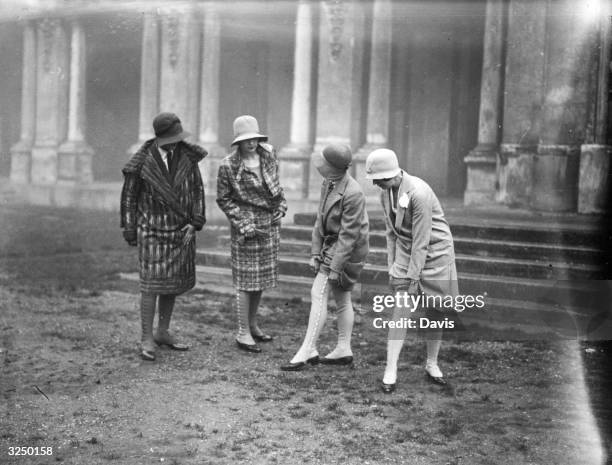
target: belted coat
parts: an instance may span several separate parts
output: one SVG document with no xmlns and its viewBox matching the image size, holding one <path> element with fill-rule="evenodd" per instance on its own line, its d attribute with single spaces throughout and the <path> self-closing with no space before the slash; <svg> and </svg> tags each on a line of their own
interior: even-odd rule
<svg viewBox="0 0 612 465">
<path fill-rule="evenodd" d="M 355 179 L 347 172 L 344 177 L 334 183 L 333 188 L 329 190 L 331 180 L 325 179 L 322 185 L 320 201 L 316 219 L 312 234 L 311 254 L 320 261 L 322 267 L 337 272 L 340 276 L 340 287 L 349 291 L 357 281 L 365 263 L 365 259 L 369 251 L 369 222 L 366 207 L 365 196 L 361 187 Z"/>
</svg>

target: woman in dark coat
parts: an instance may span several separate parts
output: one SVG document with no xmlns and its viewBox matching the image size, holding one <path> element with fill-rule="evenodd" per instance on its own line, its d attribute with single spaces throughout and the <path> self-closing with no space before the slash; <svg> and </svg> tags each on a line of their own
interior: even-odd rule
<svg viewBox="0 0 612 465">
<path fill-rule="evenodd" d="M 312 235 L 311 266 L 316 276 L 311 291 L 311 308 L 307 331 L 302 345 L 289 363 L 281 366 L 282 371 L 297 371 L 303 369 L 307 363 L 316 364 L 350 365 L 354 359 L 351 349 L 351 337 L 354 315 L 351 299 L 351 290 L 358 279 L 369 250 L 369 226 L 365 203 L 365 196 L 360 186 L 348 172 L 352 157 L 350 147 L 343 145 L 329 145 L 319 154 L 315 154 L 314 163 L 320 174 L 324 177 L 317 217 Z M 331 289 L 337 306 L 338 341 L 335 349 L 323 358 L 319 358 L 317 342 L 327 317 L 327 303 Z"/>
<path fill-rule="evenodd" d="M 130 245 L 138 247 L 140 274 L 142 335 L 141 340 L 141 357 L 146 360 L 155 360 L 155 343 L 167 346 L 175 350 L 188 350 L 187 346 L 178 342 L 168 331 L 176 296 L 192 288 L 195 283 L 195 231 L 201 230 L 205 222 L 205 202 L 203 185 L 198 163 L 208 154 L 203 148 L 183 141 L 190 134 L 183 131 L 179 118 L 171 113 L 161 113 L 153 121 L 156 138 L 146 141 L 123 168 L 124 182 L 121 198 L 121 221 L 124 237 Z M 156 302 L 159 308 L 158 332 L 153 337 L 153 324 Z"/>
<path fill-rule="evenodd" d="M 251 352 L 260 352 L 261 348 L 254 341 L 267 342 L 273 338 L 266 334 L 258 327 L 256 319 L 259 304 L 263 290 L 277 285 L 278 273 L 278 258 L 280 235 L 280 222 L 287 209 L 286 201 L 278 178 L 278 162 L 275 150 L 270 144 L 265 143 L 267 136 L 260 134 L 257 121 L 253 116 L 246 115 L 236 118 L 233 125 L 234 133 L 233 150 L 222 162 L 219 168 L 217 183 L 217 204 L 226 215 L 231 225 L 231 257 L 233 281 L 236 292 L 236 309 L 238 321 L 238 334 L 236 340 L 239 349 Z"/>
</svg>

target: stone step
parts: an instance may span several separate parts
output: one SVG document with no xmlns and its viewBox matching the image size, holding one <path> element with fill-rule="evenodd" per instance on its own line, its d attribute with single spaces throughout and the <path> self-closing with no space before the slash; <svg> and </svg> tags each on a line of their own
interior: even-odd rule
<svg viewBox="0 0 612 465">
<path fill-rule="evenodd" d="M 606 288 L 602 291 L 601 286 L 605 285 L 606 281 L 549 280 L 499 276 L 492 274 L 469 273 L 459 269 L 459 284 L 461 293 L 467 295 L 485 295 L 492 298 L 518 301 L 537 302 L 555 302 L 560 301 L 563 306 L 570 307 L 583 306 L 587 308 L 597 307 L 608 301 Z M 310 277 L 311 273 L 307 257 L 299 256 L 282 255 L 279 261 L 279 274 L 291 276 Z M 196 264 L 202 266 L 231 267 L 229 250 L 223 251 L 218 248 L 208 249 L 199 248 L 196 253 Z M 386 287 L 388 280 L 388 274 L 386 266 L 368 264 L 363 270 L 361 278 L 365 286 L 374 285 Z"/>
<path fill-rule="evenodd" d="M 485 306 L 481 309 L 465 309 L 459 316 L 461 322 L 469 328 L 469 334 L 461 333 L 460 337 L 486 339 L 490 328 L 509 331 L 508 337 L 515 339 L 538 337 L 571 338 L 588 336 L 593 339 L 612 339 L 612 323 L 611 318 L 597 319 L 598 313 L 595 306 L 564 305 L 559 298 L 561 287 L 554 288 L 554 283 L 531 282 L 525 283 L 509 282 L 511 283 L 498 283 L 504 291 L 515 285 L 520 291 L 505 299 L 493 297 L 489 294 L 484 297 Z M 214 263 L 221 266 L 200 264 L 196 267 L 197 279 L 196 288 L 229 295 L 234 294 L 228 255 L 218 251 L 198 251 L 198 263 Z M 306 302 L 310 300 L 310 291 L 313 275 L 301 276 L 286 274 L 281 271 L 292 271 L 291 266 L 281 260 L 281 270 L 278 287 L 266 291 L 266 296 L 289 300 L 298 299 Z M 372 293 L 387 293 L 387 286 L 382 283 L 376 286 L 365 284 L 356 286 L 353 292 L 353 300 L 356 310 L 365 321 L 379 316 L 386 319 L 390 318 L 390 309 L 379 313 L 372 312 Z M 480 291 L 495 280 L 484 277 L 464 274 L 460 279 L 460 290 L 463 295 L 470 294 L 470 290 Z M 573 289 L 569 285 L 561 290 L 577 298 L 577 286 Z M 546 294 L 553 295 L 558 299 L 547 299 Z M 137 274 L 133 273 L 130 279 L 137 279 Z M 538 301 L 525 300 L 530 297 Z M 332 300 L 331 307 L 336 306 Z M 492 293 L 495 288 L 489 287 Z"/>
<path fill-rule="evenodd" d="M 492 240 L 549 244 L 582 245 L 608 251 L 611 241 L 608 224 L 601 224 L 594 220 L 586 221 L 582 224 L 573 222 L 565 222 L 561 219 L 548 218 L 544 221 L 535 219 L 531 221 L 505 220 L 501 219 L 491 220 L 480 218 L 455 216 L 447 218 L 454 238 L 461 237 Z M 312 227 L 315 219 L 315 214 L 295 214 L 294 219 L 294 225 Z M 384 220 L 381 216 L 371 216 L 370 221 L 370 231 L 385 231 Z"/>
<path fill-rule="evenodd" d="M 577 279 L 604 279 L 604 274 L 600 267 L 588 264 L 573 264 L 531 259 L 519 259 L 499 257 L 484 257 L 456 253 L 456 260 L 457 268 L 463 272 L 534 279 L 556 279 L 560 280 Z M 309 258 L 311 247 L 309 242 L 293 240 L 281 240 L 280 250 L 281 256 L 289 256 Z M 384 267 L 387 262 L 387 253 L 385 248 L 370 248 L 367 259 L 367 263 Z M 230 236 L 224 236 L 219 238 L 221 249 L 230 249 Z"/>
<path fill-rule="evenodd" d="M 486 239 L 470 237 L 454 236 L 455 253 L 485 257 L 497 257 L 523 259 L 529 259 L 557 261 L 568 263 L 599 264 L 604 260 L 605 254 L 598 248 L 585 245 L 573 245 L 541 243 Z M 311 242 L 312 226 L 284 225 L 281 231 L 281 239 Z M 375 248 L 386 248 L 386 238 L 384 232 L 379 230 L 370 231 L 370 247 Z"/>
</svg>

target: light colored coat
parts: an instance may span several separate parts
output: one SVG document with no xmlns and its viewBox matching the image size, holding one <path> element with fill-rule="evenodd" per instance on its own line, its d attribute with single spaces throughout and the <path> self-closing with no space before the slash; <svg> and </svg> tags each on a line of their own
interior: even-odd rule
<svg viewBox="0 0 612 465">
<path fill-rule="evenodd" d="M 455 256 L 452 236 L 439 201 L 432 189 L 426 182 L 419 178 L 402 171 L 402 180 L 398 193 L 397 214 L 393 222 L 389 196 L 391 191 L 386 189 L 380 194 L 385 218 L 389 272 L 393 277 L 420 280 L 423 270 L 437 268 L 445 265 L 454 264 Z M 400 207 L 400 201 L 403 197 L 407 201 L 407 205 Z"/>
</svg>

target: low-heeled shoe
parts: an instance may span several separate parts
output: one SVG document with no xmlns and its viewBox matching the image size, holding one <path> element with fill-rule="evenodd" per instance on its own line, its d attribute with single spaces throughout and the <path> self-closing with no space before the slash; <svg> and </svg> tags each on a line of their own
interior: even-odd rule
<svg viewBox="0 0 612 465">
<path fill-rule="evenodd" d="M 189 350 L 189 346 L 186 346 L 188 345 L 173 341 L 155 340 L 156 343 L 160 346 L 166 346 L 173 350 L 178 351 L 185 351 Z"/>
<path fill-rule="evenodd" d="M 440 385 L 446 385 L 448 384 L 445 378 L 443 377 L 435 377 L 431 375 L 427 370 L 426 373 L 426 374 L 429 380 L 434 383 Z"/>
<path fill-rule="evenodd" d="M 156 357 L 155 352 L 151 350 L 145 349 L 141 349 L 140 355 L 143 360 L 148 361 L 155 361 Z"/>
<path fill-rule="evenodd" d="M 254 334 L 252 335 L 253 339 L 254 339 L 260 342 L 271 342 L 273 339 L 273 337 L 269 335 L 265 334 L 258 335 Z"/>
<path fill-rule="evenodd" d="M 353 356 L 342 356 L 344 357 L 334 358 L 328 358 L 324 357 L 320 359 L 320 363 L 328 365 L 349 365 L 353 363 Z"/>
<path fill-rule="evenodd" d="M 236 341 L 237 345 L 239 349 L 249 352 L 254 353 L 259 353 L 263 350 L 256 344 L 249 344 L 243 343 L 237 340 Z"/>
<path fill-rule="evenodd" d="M 382 382 L 381 384 L 381 388 L 383 392 L 388 394 L 394 392 L 396 387 L 396 383 L 389 384 Z"/>
<path fill-rule="evenodd" d="M 280 369 L 283 371 L 299 371 L 305 368 L 308 364 L 315 365 L 319 363 L 320 359 L 318 355 L 315 356 L 308 359 L 304 362 L 289 363 L 284 365 L 281 365 Z"/>
</svg>

